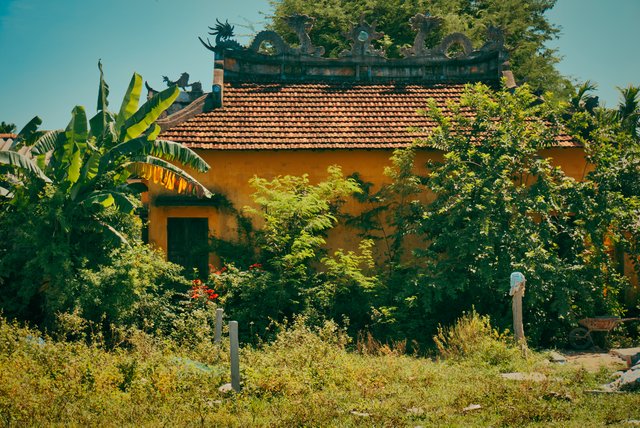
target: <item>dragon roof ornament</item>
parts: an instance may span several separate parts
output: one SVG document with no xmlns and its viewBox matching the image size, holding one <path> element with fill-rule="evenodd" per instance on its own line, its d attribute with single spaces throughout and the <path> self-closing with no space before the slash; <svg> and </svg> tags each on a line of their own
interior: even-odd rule
<svg viewBox="0 0 640 428">
<path fill-rule="evenodd" d="M 276 31 L 268 30 L 259 32 L 247 47 L 241 46 L 234 38 L 234 28 L 230 23 L 218 21 L 208 34 L 215 37 L 215 43 L 198 38 L 206 48 L 216 53 L 216 70 L 223 70 L 224 78 L 234 80 L 268 79 L 285 80 L 290 79 L 379 80 L 430 81 L 453 81 L 460 82 L 498 80 L 508 68 L 507 53 L 504 49 L 504 36 L 499 28 L 492 26 L 487 27 L 487 40 L 481 48 L 475 49 L 470 39 L 462 33 L 450 34 L 438 41 L 444 19 L 424 13 L 415 15 L 409 22 L 416 34 L 412 46 L 401 50 L 402 58 L 386 58 L 384 50 L 377 42 L 383 38 L 385 34 L 376 30 L 376 23 L 369 24 L 362 15 L 358 23 L 353 23 L 349 31 L 343 35 L 350 41 L 350 47 L 340 52 L 338 58 L 324 58 L 325 47 L 314 45 L 309 35 L 316 20 L 308 15 L 295 14 L 282 19 L 297 36 L 299 43 L 295 46 L 289 45 Z"/>
<path fill-rule="evenodd" d="M 227 50 L 248 51 L 259 54 L 301 56 L 322 58 L 325 52 L 325 47 L 313 45 L 309 34 L 312 29 L 316 19 L 305 14 L 294 14 L 284 18 L 284 22 L 296 33 L 300 46 L 292 47 L 275 31 L 265 30 L 258 33 L 247 48 L 242 46 L 234 39 L 234 27 L 227 20 L 223 23 L 217 19 L 215 27 L 210 27 L 209 35 L 215 36 L 215 44 L 210 43 L 208 37 L 206 42 L 199 37 L 200 42 L 209 50 L 219 52 Z M 504 36 L 501 29 L 492 25 L 487 27 L 487 42 L 478 50 L 474 50 L 470 39 L 462 33 L 449 34 L 436 46 L 430 49 L 426 45 L 427 38 L 442 26 L 443 21 L 442 17 L 432 16 L 428 13 L 418 13 L 408 21 L 416 35 L 412 46 L 400 50 L 405 59 L 414 58 L 429 58 L 456 59 L 468 57 L 481 52 L 504 50 Z M 350 40 L 351 47 L 342 51 L 339 56 L 343 58 L 385 57 L 384 49 L 374 47 L 373 42 L 382 38 L 384 33 L 376 31 L 376 23 L 370 24 L 365 21 L 362 14 L 358 23 L 353 23 L 349 31 L 343 35 Z M 266 53 L 263 49 L 265 43 L 270 47 Z"/>
</svg>

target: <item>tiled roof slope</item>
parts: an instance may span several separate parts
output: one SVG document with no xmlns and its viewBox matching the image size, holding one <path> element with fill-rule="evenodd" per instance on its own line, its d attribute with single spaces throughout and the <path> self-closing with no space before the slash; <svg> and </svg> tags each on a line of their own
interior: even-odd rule
<svg viewBox="0 0 640 428">
<path fill-rule="evenodd" d="M 433 84 L 428 86 L 402 83 L 282 82 L 275 83 L 253 82 L 231 82 L 224 85 L 224 107 L 200 114 L 162 133 L 160 137 L 183 143 L 192 148 L 224 150 L 288 149 L 391 149 L 409 146 L 416 138 L 426 137 L 426 132 L 409 132 L 409 128 L 420 127 L 427 130 L 435 124 L 419 114 L 418 110 L 425 107 L 429 98 L 434 98 L 440 107 L 446 107 L 446 102 L 458 100 L 464 88 L 463 84 Z M 571 147 L 575 145 L 569 137 L 559 137 L 558 146 Z"/>
<path fill-rule="evenodd" d="M 8 150 L 11 146 L 14 139 L 17 138 L 17 135 L 12 133 L 0 133 L 0 150 Z"/>
</svg>

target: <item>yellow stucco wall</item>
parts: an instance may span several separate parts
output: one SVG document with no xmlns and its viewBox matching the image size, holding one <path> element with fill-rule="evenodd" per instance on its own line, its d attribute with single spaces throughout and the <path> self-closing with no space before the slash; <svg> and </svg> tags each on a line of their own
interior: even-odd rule
<svg viewBox="0 0 640 428">
<path fill-rule="evenodd" d="M 314 151 L 310 150 L 290 151 L 206 151 L 197 151 L 211 166 L 211 170 L 205 174 L 188 171 L 202 183 L 215 192 L 222 192 L 238 210 L 252 203 L 251 195 L 253 191 L 248 182 L 255 175 L 268 179 L 283 175 L 297 175 L 308 174 L 311 182 L 315 183 L 326 179 L 328 166 L 341 165 L 345 177 L 357 171 L 364 181 L 375 183 L 374 191 L 389 180 L 384 174 L 384 168 L 390 165 L 389 157 L 393 153 L 389 150 L 331 150 Z M 156 196 L 170 193 L 151 183 L 149 195 L 149 242 L 167 251 L 167 218 L 172 217 L 208 217 L 210 235 L 225 239 L 235 239 L 237 235 L 237 225 L 235 216 L 218 212 L 214 207 L 160 207 L 153 205 Z M 576 148 L 555 148 L 542 151 L 541 155 L 550 159 L 553 165 L 560 166 L 567 175 L 577 180 L 582 180 L 591 167 L 586 162 L 583 150 Z M 352 231 L 345 231 L 343 226 L 338 226 L 328 237 L 328 246 L 332 249 L 356 249 L 359 241 L 357 234 Z M 434 151 L 419 151 L 416 155 L 416 168 L 424 173 L 424 166 L 429 159 L 442 159 L 442 153 Z M 625 270 L 633 285 L 634 297 L 638 288 L 638 275 L 633 270 L 631 262 L 627 257 Z M 351 199 L 342 209 L 354 215 L 365 208 L 359 203 Z M 217 262 L 212 254 L 211 262 Z M 425 194 L 425 199 L 431 197 Z"/>
<path fill-rule="evenodd" d="M 318 182 L 327 178 L 327 168 L 332 165 L 340 165 L 345 176 L 357 172 L 363 180 L 374 183 L 376 187 L 371 190 L 376 191 L 380 185 L 389 181 L 384 174 L 384 168 L 390 165 L 389 157 L 393 153 L 389 150 L 360 150 L 240 151 L 213 151 L 201 150 L 197 152 L 211 165 L 211 169 L 206 175 L 189 171 L 207 187 L 226 196 L 238 210 L 252 203 L 251 195 L 253 191 L 248 182 L 255 175 L 269 179 L 282 175 L 297 175 L 308 174 L 311 182 Z M 210 234 L 225 239 L 233 239 L 236 235 L 236 224 L 234 216 L 223 214 L 213 207 L 160 207 L 153 205 L 156 195 L 169 194 L 156 185 L 150 184 L 149 223 L 149 242 L 167 251 L 167 217 L 206 217 L 209 221 Z M 567 174 L 579 180 L 583 176 L 586 165 L 582 149 L 563 149 L 546 149 L 541 155 L 551 158 L 553 163 L 562 167 Z M 343 233 L 339 230 L 330 236 L 330 248 L 356 248 L 358 239 L 354 233 Z M 441 159 L 442 153 L 424 150 L 416 153 L 416 168 L 424 170 L 424 166 L 429 159 Z M 344 207 L 345 211 L 354 214 L 362 210 L 364 206 L 351 199 Z"/>
</svg>

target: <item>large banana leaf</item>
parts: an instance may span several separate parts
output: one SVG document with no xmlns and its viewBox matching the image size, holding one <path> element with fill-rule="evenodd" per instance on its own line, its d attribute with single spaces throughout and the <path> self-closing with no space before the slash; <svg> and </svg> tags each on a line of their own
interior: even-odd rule
<svg viewBox="0 0 640 428">
<path fill-rule="evenodd" d="M 51 181 L 44 173 L 36 164 L 35 162 L 26 156 L 17 152 L 6 150 L 2 150 L 0 153 L 0 164 L 4 164 L 19 168 L 23 170 L 27 171 L 35 175 L 44 181 L 50 183 Z"/>
<path fill-rule="evenodd" d="M 123 166 L 146 180 L 159 184 L 169 190 L 174 190 L 180 193 L 191 193 L 201 197 L 211 198 L 212 194 L 209 190 L 183 170 L 168 162 L 159 158 L 148 155 L 135 157 L 125 164 Z"/>
<path fill-rule="evenodd" d="M 137 110 L 142 89 L 142 78 L 139 74 L 135 73 L 132 77 L 126 92 L 125 93 L 116 121 L 116 129 L 120 130 L 125 121 L 131 117 Z"/>
<path fill-rule="evenodd" d="M 19 132 L 17 137 L 12 143 L 9 150 L 12 150 L 20 146 L 24 143 L 28 144 L 36 137 L 38 133 L 37 129 L 42 122 L 42 120 L 37 116 L 29 121 Z"/>
<path fill-rule="evenodd" d="M 70 191 L 70 198 L 73 200 L 77 199 L 78 195 L 87 190 L 88 186 L 98 173 L 98 168 L 101 157 L 100 153 L 95 150 L 84 164 L 81 169 L 79 178 L 73 185 Z"/>
<path fill-rule="evenodd" d="M 149 128 L 149 132 L 145 133 L 146 136 L 147 134 L 147 139 L 152 141 L 156 139 L 160 133 L 161 131 L 160 125 L 159 127 L 156 122 L 153 126 L 153 128 Z"/>
<path fill-rule="evenodd" d="M 65 136 L 64 131 L 60 130 L 46 131 L 35 143 L 31 148 L 30 151 L 32 155 L 39 155 L 44 154 L 48 152 L 54 151 L 59 145 L 65 141 Z"/>
<path fill-rule="evenodd" d="M 211 167 L 196 153 L 192 150 L 179 143 L 167 140 L 153 140 L 150 154 L 171 161 L 176 161 L 189 166 L 200 172 L 207 172 Z"/>
<path fill-rule="evenodd" d="M 105 207 L 108 207 L 114 205 L 121 211 L 127 213 L 131 213 L 135 208 L 135 204 L 130 200 L 128 195 L 124 193 L 110 190 L 105 190 L 101 191 L 95 191 L 86 196 L 81 202 L 88 205 L 95 204 L 99 204 Z"/>
<path fill-rule="evenodd" d="M 116 136 L 111 132 L 112 128 L 108 125 L 114 121 L 114 117 L 112 113 L 108 111 L 108 103 L 109 87 L 105 80 L 101 62 L 99 59 L 98 66 L 100 72 L 99 89 L 97 104 L 97 114 L 89 120 L 90 123 L 91 135 L 95 137 L 98 146 L 110 145 L 116 140 Z"/>
<path fill-rule="evenodd" d="M 70 162 L 68 166 L 67 175 L 68 180 L 72 183 L 76 183 L 79 179 L 82 166 L 82 153 L 80 150 L 76 150 L 72 155 Z"/>
<path fill-rule="evenodd" d="M 176 161 L 189 166 L 200 172 L 206 172 L 210 167 L 203 159 L 192 150 L 178 143 L 166 140 L 160 140 L 150 141 L 143 137 L 138 137 L 115 146 L 105 154 L 101 162 L 101 169 L 105 168 L 109 163 L 122 156 L 150 155 L 170 161 Z"/>
<path fill-rule="evenodd" d="M 171 106 L 179 94 L 179 88 L 175 85 L 157 94 L 151 99 L 144 104 L 130 117 L 125 122 L 120 135 L 124 142 L 139 136 L 149 128 L 167 108 Z"/>
<path fill-rule="evenodd" d="M 73 148 L 86 144 L 88 136 L 88 130 L 86 113 L 84 107 L 80 106 L 75 106 L 72 112 L 72 118 L 65 131 L 66 141 L 67 139 L 65 146 L 68 145 L 73 149 L 68 152 L 69 155 L 74 151 Z M 67 150 L 66 146 L 65 151 Z"/>
<path fill-rule="evenodd" d="M 99 90 L 97 104 L 97 112 L 104 111 L 108 111 L 108 103 L 109 87 L 107 83 L 105 82 L 104 77 L 101 61 L 99 59 L 98 66 L 100 73 Z"/>
<path fill-rule="evenodd" d="M 79 178 L 82 165 L 82 156 L 87 145 L 88 133 L 86 114 L 83 106 L 76 106 L 72 112 L 72 118 L 65 131 L 65 140 L 62 146 L 62 153 L 57 151 L 56 156 L 59 166 L 58 177 L 63 177 L 66 169 L 66 177 L 71 183 L 75 183 Z"/>
</svg>

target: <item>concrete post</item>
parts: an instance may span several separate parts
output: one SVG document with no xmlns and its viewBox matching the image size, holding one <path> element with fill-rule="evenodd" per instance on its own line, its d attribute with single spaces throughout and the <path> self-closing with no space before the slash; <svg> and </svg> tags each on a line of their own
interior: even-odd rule
<svg viewBox="0 0 640 428">
<path fill-rule="evenodd" d="M 240 387 L 239 351 L 238 321 L 230 321 L 229 324 L 230 348 L 231 377 L 231 385 L 234 391 L 239 392 L 241 388 Z"/>
<path fill-rule="evenodd" d="M 219 307 L 216 311 L 215 331 L 214 336 L 214 344 L 220 344 L 221 340 L 222 328 L 223 318 L 223 314 L 224 310 L 220 308 Z"/>
</svg>

